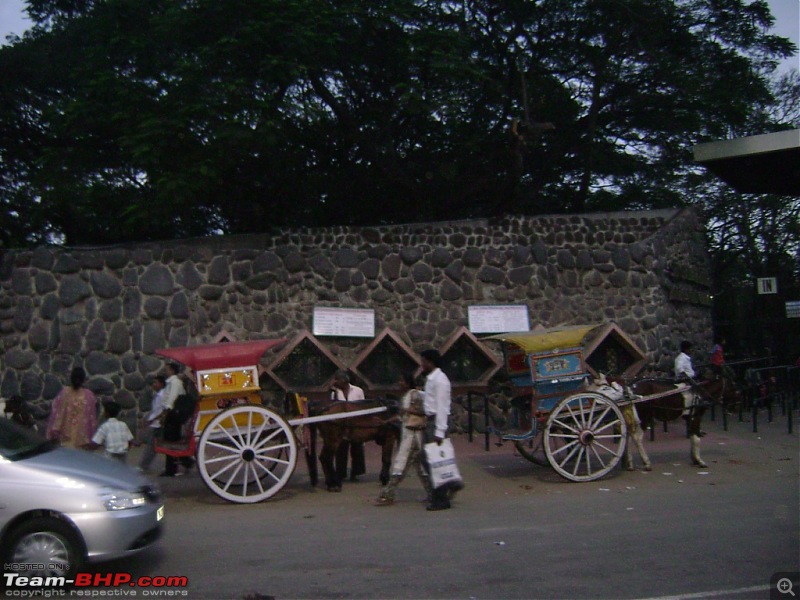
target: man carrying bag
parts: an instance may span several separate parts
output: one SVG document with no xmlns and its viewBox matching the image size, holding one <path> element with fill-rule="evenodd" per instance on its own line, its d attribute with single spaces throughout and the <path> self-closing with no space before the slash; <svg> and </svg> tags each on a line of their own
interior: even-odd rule
<svg viewBox="0 0 800 600">
<path fill-rule="evenodd" d="M 423 371 L 426 376 L 424 400 L 424 408 L 426 416 L 425 443 L 425 465 L 431 479 L 432 489 L 427 510 L 434 511 L 449 509 L 451 495 L 464 487 L 458 472 L 450 441 L 445 445 L 451 401 L 451 382 L 441 369 L 441 354 L 432 348 L 421 353 Z M 438 487 L 434 481 L 434 470 L 436 471 Z"/>
</svg>

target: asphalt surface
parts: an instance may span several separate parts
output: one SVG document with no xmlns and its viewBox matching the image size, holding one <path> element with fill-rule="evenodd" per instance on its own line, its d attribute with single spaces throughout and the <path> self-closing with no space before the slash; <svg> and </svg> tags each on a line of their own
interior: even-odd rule
<svg viewBox="0 0 800 600">
<path fill-rule="evenodd" d="M 449 511 L 425 512 L 421 485 L 413 474 L 401 485 L 394 507 L 376 507 L 379 447 L 367 445 L 368 476 L 337 494 L 310 487 L 305 465 L 300 464 L 290 483 L 274 498 L 256 505 L 231 505 L 207 490 L 196 472 L 174 479 L 157 478 L 167 496 L 165 537 L 155 546 L 130 559 L 95 566 L 96 572 L 129 571 L 135 575 L 186 575 L 189 599 L 380 598 L 770 598 L 770 578 L 777 572 L 800 570 L 800 487 L 798 434 L 788 435 L 784 416 L 769 424 L 762 422 L 758 435 L 751 432 L 749 423 L 731 422 L 727 434 L 719 421 L 707 424 L 702 450 L 709 469 L 690 467 L 688 442 L 677 428 L 666 434 L 658 428 L 655 442 L 646 444 L 655 468 L 651 473 L 616 471 L 600 482 L 572 483 L 517 456 L 510 444 L 484 451 L 482 437 L 469 444 L 465 436 L 454 438 L 459 464 L 467 486 Z"/>
</svg>

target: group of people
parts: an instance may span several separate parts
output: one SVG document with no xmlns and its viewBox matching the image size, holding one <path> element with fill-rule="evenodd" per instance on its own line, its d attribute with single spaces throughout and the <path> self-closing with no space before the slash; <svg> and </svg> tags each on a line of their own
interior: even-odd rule
<svg viewBox="0 0 800 600">
<path fill-rule="evenodd" d="M 447 436 L 451 402 L 451 383 L 441 368 L 441 356 L 437 350 L 425 350 L 421 355 L 423 378 L 416 380 L 414 373 L 404 373 L 399 383 L 404 394 L 400 403 L 400 413 L 402 421 L 402 439 L 392 465 L 390 480 L 382 490 L 376 502 L 376 506 L 387 506 L 394 503 L 396 489 L 410 468 L 414 467 L 428 495 L 427 510 L 437 511 L 451 508 L 450 498 L 464 485 L 460 483 L 434 488 L 431 483 L 429 466 L 424 451 L 425 444 L 431 443 L 442 444 Z M 340 445 L 336 458 L 337 475 L 342 479 L 346 479 L 348 455 L 351 461 L 350 480 L 355 481 L 365 473 L 365 464 L 363 443 L 345 441 Z M 338 371 L 334 376 L 331 400 L 342 401 L 357 401 L 365 398 L 363 389 L 351 383 L 348 372 Z"/>
<path fill-rule="evenodd" d="M 155 445 L 158 440 L 177 441 L 181 438 L 181 428 L 193 409 L 193 402 L 180 375 L 180 366 L 174 362 L 166 365 L 166 375 L 157 375 L 152 382 L 153 397 L 150 410 L 145 417 L 145 426 L 142 441 L 144 448 L 138 469 L 146 473 L 150 469 L 156 454 Z M 189 471 L 195 463 L 190 457 L 177 458 L 165 454 L 165 468 L 160 477 L 175 477 Z M 182 406 L 187 402 L 189 406 Z"/>
<path fill-rule="evenodd" d="M 415 469 L 428 496 L 427 510 L 436 511 L 451 508 L 450 499 L 462 486 L 461 482 L 436 488 L 431 484 L 430 469 L 425 451 L 426 443 L 441 445 L 446 438 L 451 405 L 451 382 L 441 368 L 441 354 L 432 348 L 421 353 L 423 378 L 416 379 L 414 373 L 404 373 L 399 384 L 404 394 L 399 405 L 402 422 L 402 439 L 392 465 L 390 480 L 383 488 L 376 502 L 379 507 L 394 504 L 396 490 L 410 468 Z M 97 419 L 97 397 L 85 386 L 86 372 L 78 366 L 70 373 L 70 384 L 64 387 L 53 402 L 45 436 L 67 447 L 90 449 L 103 448 L 109 457 L 126 462 L 128 450 L 134 437 L 127 425 L 117 418 L 121 408 L 116 402 L 105 402 L 102 407 L 107 419 L 98 427 Z M 172 362 L 166 366 L 166 375 L 157 375 L 152 382 L 153 397 L 151 407 L 145 418 L 145 426 L 141 442 L 144 447 L 138 467 L 140 471 L 149 471 L 155 458 L 155 443 L 158 439 L 178 440 L 187 410 L 180 404 L 190 397 L 180 376 L 180 366 Z M 366 472 L 363 443 L 345 442 L 340 446 L 336 459 L 337 473 L 341 479 L 347 478 L 348 457 L 351 463 L 349 480 L 355 481 Z M 336 401 L 357 401 L 365 398 L 363 389 L 351 382 L 347 372 L 341 370 L 335 374 L 330 399 Z M 674 374 L 677 380 L 693 382 L 696 376 L 691 357 L 692 343 L 684 339 L 674 362 Z M 12 419 L 27 427 L 35 427 L 35 420 L 25 409 L 23 399 L 15 397 L 8 401 L 6 411 L 12 414 Z M 179 466 L 186 472 L 193 466 L 193 459 L 166 456 L 165 468 L 160 476 L 171 477 L 181 474 Z M 709 359 L 713 370 L 720 374 L 724 372 L 723 338 L 717 337 Z M 686 411 L 690 410 L 692 395 L 684 392 Z"/>
<path fill-rule="evenodd" d="M 680 343 L 680 351 L 674 361 L 674 374 L 676 379 L 684 381 L 694 381 L 696 375 L 690 354 L 694 347 L 690 341 L 685 340 Z M 724 350 L 725 338 L 719 335 L 714 337 L 714 344 L 709 353 L 709 362 L 711 370 L 717 378 L 722 376 L 733 377 L 725 363 Z"/>
<path fill-rule="evenodd" d="M 98 427 L 98 400 L 93 392 L 85 387 L 86 375 L 84 369 L 75 366 L 70 373 L 70 383 L 62 389 L 53 402 L 45 433 L 47 439 L 57 441 L 61 446 L 90 450 L 102 447 L 108 457 L 125 462 L 134 436 L 125 422 L 118 419 L 121 407 L 117 402 L 108 401 L 101 404 L 106 419 Z M 154 394 L 151 408 L 146 417 L 146 427 L 142 441 L 144 448 L 138 468 L 142 471 L 149 470 L 155 457 L 154 441 L 160 437 L 169 438 L 179 433 L 181 424 L 174 409 L 179 398 L 186 395 L 185 387 L 179 376 L 180 368 L 175 363 L 166 366 L 166 376 L 157 375 L 151 384 Z M 163 476 L 174 476 L 178 474 L 178 460 L 167 455 Z M 32 426 L 31 420 L 22 412 L 15 420 L 26 426 Z M 193 463 L 189 458 L 181 460 L 184 469 L 190 469 Z"/>
<path fill-rule="evenodd" d="M 86 379 L 86 373 L 81 367 L 75 367 L 70 374 L 70 385 L 64 387 L 54 400 L 46 430 L 46 439 L 58 441 L 62 446 L 92 450 L 103 447 L 107 456 L 125 463 L 130 444 L 134 437 L 128 426 L 117 418 L 121 409 L 118 403 L 111 401 L 103 403 L 103 411 L 107 419 L 98 427 L 97 399 L 93 392 L 84 386 Z"/>
<path fill-rule="evenodd" d="M 436 350 L 431 349 L 422 352 L 421 359 L 424 383 L 415 381 L 412 373 L 405 374 L 401 382 L 406 391 L 401 401 L 401 412 L 403 423 L 403 430 L 401 442 L 391 470 L 390 480 L 382 490 L 376 502 L 379 507 L 394 504 L 395 491 L 411 465 L 415 465 L 417 474 L 427 494 L 428 503 L 426 508 L 430 511 L 445 510 L 451 508 L 451 500 L 454 494 L 464 487 L 461 481 L 434 487 L 431 478 L 429 462 L 424 449 L 427 444 L 441 445 L 447 437 L 448 423 L 451 407 L 451 381 L 441 369 L 441 354 Z"/>
</svg>

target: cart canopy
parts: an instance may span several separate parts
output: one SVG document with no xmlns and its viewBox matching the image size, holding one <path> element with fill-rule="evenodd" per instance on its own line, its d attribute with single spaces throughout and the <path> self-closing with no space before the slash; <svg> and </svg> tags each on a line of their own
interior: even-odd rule
<svg viewBox="0 0 800 600">
<path fill-rule="evenodd" d="M 530 354 L 561 349 L 573 348 L 581 346 L 585 337 L 593 330 L 601 326 L 598 324 L 592 324 L 544 329 L 536 331 L 497 334 L 481 339 L 486 340 L 495 340 L 516 345 L 526 353 Z"/>
<path fill-rule="evenodd" d="M 223 342 L 211 344 L 158 349 L 154 353 L 179 362 L 189 367 L 195 371 L 252 366 L 258 364 L 261 356 L 268 350 L 287 343 L 287 339 L 273 339 L 242 342 Z"/>
</svg>

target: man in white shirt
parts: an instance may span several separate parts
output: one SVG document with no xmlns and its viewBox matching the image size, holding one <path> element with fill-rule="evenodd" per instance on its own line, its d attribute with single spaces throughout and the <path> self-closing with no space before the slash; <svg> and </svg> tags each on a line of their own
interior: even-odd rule
<svg viewBox="0 0 800 600">
<path fill-rule="evenodd" d="M 164 439 L 168 441 L 177 441 L 181 439 L 181 431 L 183 423 L 182 418 L 175 409 L 175 405 L 178 398 L 186 394 L 183 382 L 179 376 L 180 366 L 176 363 L 168 363 L 166 367 L 167 376 L 163 399 L 163 431 Z M 166 455 L 165 470 L 159 476 L 164 477 L 172 477 L 179 475 L 178 468 L 178 462 L 175 457 Z M 189 457 L 180 457 L 180 461 L 186 472 L 190 469 L 194 461 Z"/>
<path fill-rule="evenodd" d="M 164 411 L 172 410 L 178 397 L 185 394 L 185 389 L 182 381 L 179 376 L 180 368 L 176 363 L 167 363 L 166 370 L 167 377 L 163 400 L 163 407 Z"/>
<path fill-rule="evenodd" d="M 679 382 L 692 384 L 696 375 L 689 354 L 693 347 L 691 342 L 685 340 L 680 343 L 680 352 L 675 359 L 674 364 L 674 373 L 675 377 Z M 689 416 L 690 408 L 693 403 L 693 394 L 691 390 L 682 392 L 684 403 L 683 417 Z"/>
<path fill-rule="evenodd" d="M 424 408 L 428 422 L 425 432 L 425 443 L 434 443 L 441 444 L 447 436 L 448 425 L 451 403 L 451 384 L 449 378 L 441 369 L 441 355 L 437 350 L 431 349 L 421 352 L 421 360 L 423 372 L 426 376 L 424 392 Z M 451 507 L 449 496 L 451 492 L 444 486 L 431 491 L 427 510 L 432 511 L 445 510 Z M 426 470 L 429 470 L 426 459 L 425 464 Z"/>
<path fill-rule="evenodd" d="M 347 440 L 342 440 L 337 451 L 335 464 L 338 477 L 341 482 L 347 478 L 347 470 L 348 452 L 351 459 L 351 465 L 350 482 L 356 482 L 358 477 L 365 474 L 365 459 L 363 442 L 351 442 Z M 331 391 L 331 400 L 342 401 L 356 401 L 366 399 L 362 388 L 351 383 L 349 374 L 345 371 L 339 370 L 334 375 L 333 387 Z"/>
<path fill-rule="evenodd" d="M 680 348 L 680 352 L 677 356 L 674 362 L 674 369 L 675 377 L 680 380 L 690 379 L 694 379 L 695 375 L 691 359 L 688 353 L 692 350 L 693 346 L 691 342 L 685 340 L 681 342 Z"/>
</svg>

